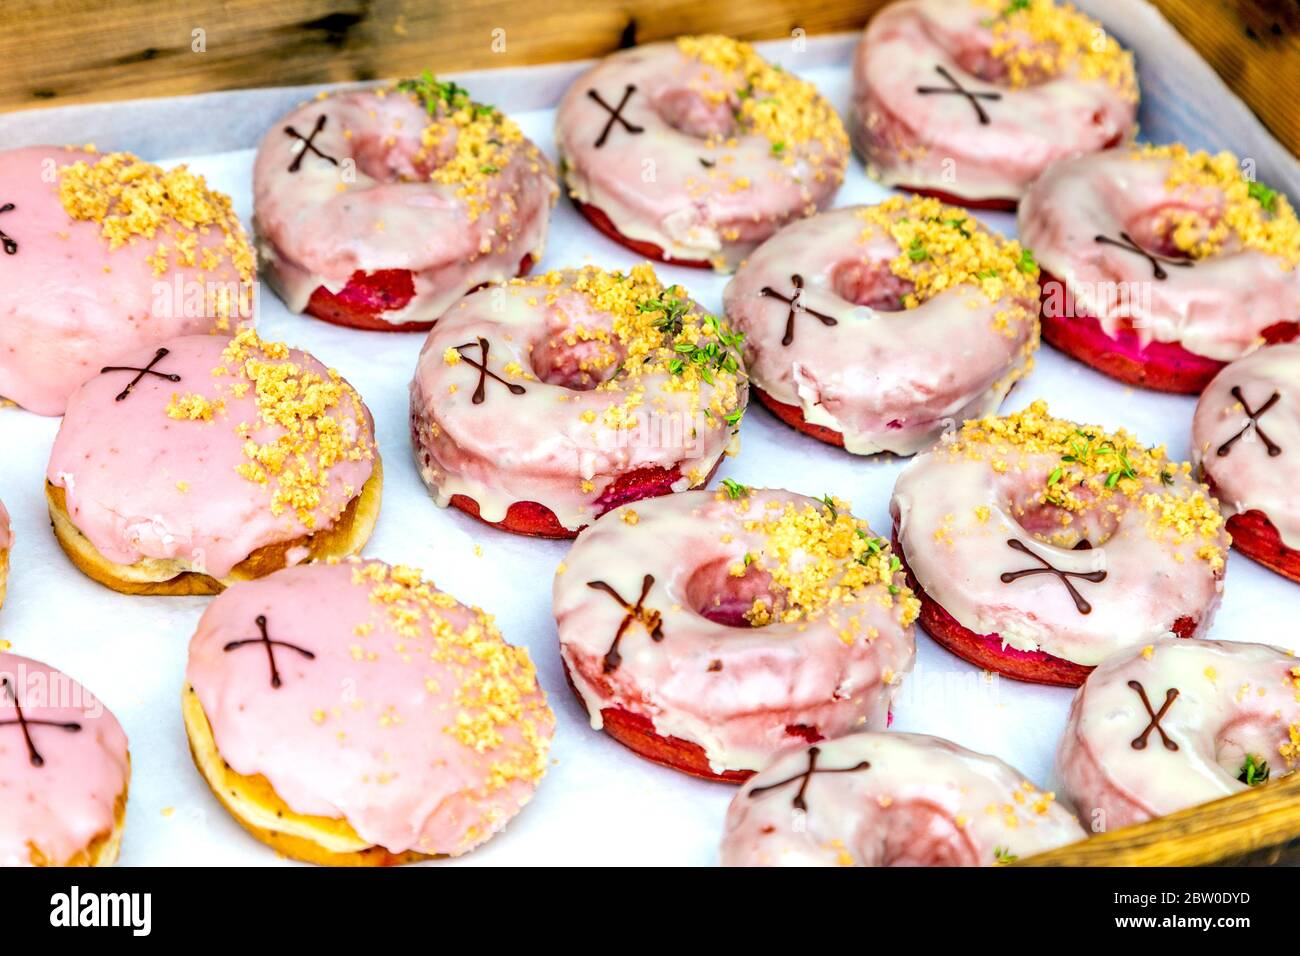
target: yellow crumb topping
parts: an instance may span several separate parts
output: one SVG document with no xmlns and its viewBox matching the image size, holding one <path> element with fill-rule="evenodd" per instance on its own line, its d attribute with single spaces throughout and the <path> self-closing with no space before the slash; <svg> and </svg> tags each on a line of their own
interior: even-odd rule
<svg viewBox="0 0 1300 956">
<path fill-rule="evenodd" d="M 853 517 L 846 502 L 828 497 L 821 505 L 770 502 L 760 517 L 746 521 L 746 530 L 762 533 L 763 545 L 746 555 L 746 566 L 769 574 L 779 607 L 759 597 L 746 615 L 758 627 L 777 619 L 782 622 L 814 621 L 833 613 L 842 625 L 841 637 L 850 643 L 866 631 L 862 621 L 848 612 L 870 600 L 898 609 L 901 623 L 908 627 L 919 614 L 920 602 L 903 582 L 902 565 L 886 540 L 875 536 L 865 522 Z"/>
<path fill-rule="evenodd" d="M 228 196 L 209 189 L 204 178 L 183 165 L 167 170 L 127 153 L 110 153 L 90 162 L 83 159 L 58 169 L 60 204 L 73 219 L 98 223 L 111 250 L 140 241 L 160 240 L 148 260 L 158 276 L 170 269 L 186 267 L 209 273 L 228 262 L 234 269 L 240 282 L 248 285 L 248 290 L 208 289 L 208 304 L 224 330 L 236 305 L 246 309 L 256 271 L 255 256 Z M 209 243 L 206 237 L 219 234 L 220 243 Z"/>
<path fill-rule="evenodd" d="M 721 96 L 728 100 L 740 131 L 758 133 L 769 141 L 774 155 L 792 164 L 797 151 L 808 144 L 818 144 L 825 153 L 838 156 L 848 151 L 848 138 L 838 114 L 813 85 L 766 61 L 750 44 L 719 35 L 677 37 L 677 48 L 687 56 L 717 71 L 726 80 L 727 90 L 706 89 L 706 95 Z M 815 161 L 821 157 L 804 157 Z"/>
<path fill-rule="evenodd" d="M 431 661 L 454 679 L 449 721 L 442 729 L 466 747 L 490 759 L 487 791 L 498 790 L 516 780 L 536 782 L 545 774 L 553 716 L 527 650 L 506 643 L 492 617 L 477 608 L 467 608 L 423 578 L 419 569 L 373 562 L 357 562 L 352 571 L 352 584 L 369 589 L 370 602 L 383 610 L 390 627 L 402 638 L 403 660 L 416 667 Z M 430 694 L 445 694 L 446 684 L 426 678 L 425 686 Z"/>
<path fill-rule="evenodd" d="M 246 460 L 235 468 L 240 477 L 271 489 L 270 511 L 277 516 L 290 508 L 305 528 L 315 529 L 334 465 L 347 461 L 372 460 L 375 450 L 366 411 L 359 395 L 333 370 L 321 373 L 296 363 L 287 345 L 263 342 L 251 328 L 240 332 L 222 352 L 223 365 L 214 371 L 218 392 L 227 388 L 234 394 L 242 384 L 255 396 L 257 421 L 233 425 L 244 441 L 243 452 Z M 211 420 L 215 413 L 225 412 L 225 401 L 191 393 L 172 397 L 165 414 L 176 420 Z M 334 513 L 323 515 L 327 522 L 338 516 Z M 345 503 L 334 509 L 340 513 Z"/>
<path fill-rule="evenodd" d="M 1105 31 L 1101 24 L 1068 3 L 1057 4 L 1052 0 L 979 0 L 981 5 L 998 13 L 983 22 L 994 36 L 989 52 L 1006 66 L 1009 86 L 1019 88 L 1057 76 L 1070 74 L 1088 80 L 1101 80 L 1120 92 L 1130 102 L 1137 102 L 1138 92 L 1133 56 Z"/>
<path fill-rule="evenodd" d="M 1137 159 L 1169 161 L 1169 171 L 1165 184 L 1168 191 L 1175 195 L 1209 194 L 1222 199 L 1208 203 L 1213 212 L 1210 217 L 1195 209 L 1183 209 L 1170 213 L 1160 225 L 1178 249 L 1195 259 L 1212 255 L 1234 244 L 1279 258 L 1289 270 L 1300 264 L 1300 219 L 1285 195 L 1246 177 L 1240 159 L 1227 150 L 1213 155 L 1205 151 L 1192 152 L 1183 144 L 1160 145 L 1145 145 L 1134 149 L 1132 155 Z"/>
<path fill-rule="evenodd" d="M 995 471 L 1032 469 L 1031 458 L 1049 458 L 1049 466 L 1032 505 L 1049 506 L 1062 512 L 1062 525 L 1068 525 L 1074 515 L 1136 507 L 1147 515 L 1149 531 L 1156 536 L 1172 535 L 1176 542 L 1200 541 L 1195 554 L 1217 571 L 1223 567 L 1225 559 L 1222 546 L 1224 517 L 1206 487 L 1191 480 L 1192 465 L 1169 460 L 1163 446 L 1145 446 L 1125 430 L 1109 432 L 1097 425 L 1083 425 L 1051 417 L 1045 402 L 1038 400 L 1020 412 L 1004 417 L 991 416 L 966 422 L 943 447 L 951 456 L 990 462 Z"/>
</svg>

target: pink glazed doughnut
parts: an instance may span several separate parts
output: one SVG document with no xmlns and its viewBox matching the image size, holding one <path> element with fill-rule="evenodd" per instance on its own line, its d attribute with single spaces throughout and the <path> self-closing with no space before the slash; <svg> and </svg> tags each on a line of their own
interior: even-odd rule
<svg viewBox="0 0 1300 956">
<path fill-rule="evenodd" d="M 1054 164 L 1028 191 L 1019 209 L 1019 236 L 1035 252 L 1043 269 L 1043 335 L 1053 346 L 1106 374 L 1129 384 L 1176 393 L 1199 393 L 1221 368 L 1266 343 L 1294 339 L 1300 330 L 1300 221 L 1285 196 L 1245 177 L 1242 162 L 1226 151 L 1213 156 L 1172 145 L 1115 150 Z"/>
<path fill-rule="evenodd" d="M 678 264 L 728 271 L 783 224 L 828 206 L 844 177 L 849 151 L 848 139 L 837 113 L 813 86 L 763 59 L 749 44 L 709 34 L 636 47 L 610 55 L 577 80 L 566 93 L 556 115 L 556 140 L 566 187 L 580 210 L 603 233 L 644 256 Z"/>
<path fill-rule="evenodd" d="M 1230 795 L 1292 771 L 1300 751 L 1300 672 L 1294 653 L 1262 644 L 1169 639 L 1122 650 L 1099 665 L 1075 696 L 1057 757 L 1057 771 L 1082 823 L 1095 832 L 1117 829 Z"/>
<path fill-rule="evenodd" d="M 854 733 L 782 755 L 739 789 L 728 810 L 720 855 L 723 866 L 915 866 L 938 867 L 1002 865 L 1086 838 L 1087 834 L 1049 792 L 1040 791 L 1015 769 L 991 756 L 975 753 L 942 738 L 906 733 Z"/>
<path fill-rule="evenodd" d="M 1192 465 L 1168 460 L 1163 447 L 1147 447 L 1129 433 L 1052 418 L 1040 400 L 1011 416 L 970 420 L 931 451 L 915 458 L 898 477 L 891 503 L 897 546 L 921 600 L 921 625 L 939 644 L 968 661 L 1018 680 L 1078 687 L 1093 667 L 1113 653 L 1170 634 L 1193 638 L 1207 633 L 1221 599 L 1229 540 L 1217 501 L 1192 477 Z"/>
<path fill-rule="evenodd" d="M 578 537 L 555 580 L 554 608 L 565 669 L 593 724 L 641 756 L 698 777 L 735 782 L 747 778 L 783 749 L 862 729 L 885 729 L 891 703 L 914 658 L 913 622 L 919 609 L 887 544 L 837 500 L 818 501 L 785 491 L 752 490 L 729 480 L 719 492 L 693 491 L 627 506 L 602 517 Z"/>
<path fill-rule="evenodd" d="M 884 184 L 935 195 L 948 201 L 981 208 L 1013 209 L 1029 184 L 1054 160 L 1116 146 L 1134 131 L 1139 96 L 1132 59 L 1097 23 L 1068 4 L 1057 5 L 1051 0 L 907 0 L 890 4 L 873 17 L 858 48 L 853 67 L 853 141 L 869 172 Z"/>
<path fill-rule="evenodd" d="M 663 286 L 647 263 L 620 274 L 589 266 L 512 282 L 468 296 L 437 325 L 424 344 L 410 392 L 413 445 L 421 474 L 440 505 L 451 505 L 496 527 L 515 533 L 569 539 L 594 519 L 622 503 L 705 485 L 725 454 L 735 451 L 737 430 L 747 403 L 747 380 L 739 359 L 738 338 L 713 316 L 703 313 L 680 286 Z"/>
<path fill-rule="evenodd" d="M 2 607 L 6 596 L 9 565 L 9 553 L 12 547 L 13 540 L 8 513 L 4 506 L 3 502 L 0 502 L 0 607 Z"/>
<path fill-rule="evenodd" d="M 209 190 L 204 179 L 181 166 L 167 171 L 125 153 L 103 154 L 52 146 L 0 151 L 0 395 L 39 415 L 61 415 L 71 394 L 114 356 L 179 335 L 233 331 L 251 321 L 256 268 L 254 253 L 226 195 Z"/>
<path fill-rule="evenodd" d="M 511 120 L 493 107 L 476 103 L 455 83 L 437 81 L 428 74 L 393 86 L 318 96 L 277 122 L 260 144 L 254 169 L 255 226 L 266 275 L 289 309 L 345 326 L 388 331 L 427 330 L 457 300 L 478 287 L 526 273 L 543 254 L 550 212 L 558 193 L 551 163 Z"/>
<path fill-rule="evenodd" d="M 1300 489 L 1292 465 L 1300 455 L 1300 344 L 1282 344 L 1263 348 L 1229 365 L 1211 381 L 1198 402 L 1192 429 L 1193 459 L 1220 500 L 1235 549 L 1294 581 L 1300 582 Z"/>
<path fill-rule="evenodd" d="M 370 560 L 294 567 L 225 591 L 205 611 L 190 645 L 183 708 L 194 762 L 220 801 L 249 832 L 284 855 L 314 863 L 339 866 L 383 866 L 465 853 L 492 838 L 530 799 L 545 770 L 555 721 L 526 650 L 507 644 L 488 614 L 464 605 L 421 578 L 420 571 Z"/>
<path fill-rule="evenodd" d="M 260 340 L 251 329 L 232 339 L 196 335 L 169 340 L 162 347 L 125 353 L 73 396 L 49 457 L 46 490 L 56 538 L 75 565 L 93 579 L 125 594 L 214 594 L 235 581 L 257 577 L 312 558 L 342 557 L 359 552 L 373 529 L 380 503 L 383 476 L 370 414 L 356 391 L 339 375 L 305 353 Z"/>
<path fill-rule="evenodd" d="M 1038 342 L 1036 265 L 1020 245 L 989 232 L 965 212 L 929 198 L 893 196 L 877 206 L 837 209 L 788 225 L 757 249 L 726 287 L 723 306 L 730 321 L 743 335 L 747 366 L 763 403 L 789 425 L 856 454 L 912 454 L 932 444 L 946 427 L 996 411 L 1005 395 L 1030 369 Z"/>
<path fill-rule="evenodd" d="M 124 825 L 130 772 L 127 738 L 115 717 L 81 685 L 52 667 L 3 651 L 7 644 L 0 644 L 0 867 L 51 866 L 109 866 L 117 860 Z"/>
</svg>

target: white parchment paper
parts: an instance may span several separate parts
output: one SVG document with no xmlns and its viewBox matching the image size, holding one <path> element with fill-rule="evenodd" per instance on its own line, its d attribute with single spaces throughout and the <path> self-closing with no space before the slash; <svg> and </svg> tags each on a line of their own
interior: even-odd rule
<svg viewBox="0 0 1300 956">
<path fill-rule="evenodd" d="M 422 337 L 346 330 L 288 313 L 268 290 L 261 299 L 261 333 L 309 350 L 352 380 L 374 413 L 386 474 L 384 508 L 366 555 L 420 566 L 443 588 L 496 614 L 507 639 L 529 647 L 559 718 L 553 766 L 532 804 L 493 841 L 457 864 L 712 864 L 731 787 L 697 781 L 643 761 L 591 728 L 561 675 L 550 603 L 551 578 L 568 545 L 517 538 L 432 504 L 412 464 L 407 427 L 407 388 Z M 190 761 L 178 707 L 187 643 L 207 599 L 126 597 L 106 590 L 73 570 L 50 534 L 42 490 L 44 466 L 59 421 L 8 407 L 0 409 L 0 496 L 11 512 L 16 536 L 8 603 L 0 613 L 0 634 L 19 653 L 47 661 L 86 683 L 119 716 L 131 740 L 133 775 L 123 864 L 268 865 L 284 862 L 244 833 L 216 802 Z M 0 117 L 0 145 L 94 141 L 102 149 L 131 148 L 147 158 L 185 161 L 234 198 L 239 216 L 250 222 L 252 146 L 277 116 L 316 88 L 232 93 L 23 113 Z M 1139 57 L 1144 95 L 1143 130 L 1154 141 L 1177 139 L 1258 158 L 1260 179 L 1300 194 L 1300 168 L 1151 7 L 1133 0 L 1091 0 L 1087 3 Z M 1072 692 L 992 678 L 946 653 L 918 631 L 918 661 L 896 704 L 894 729 L 938 734 L 1006 760 L 1045 784 Z M 725 462 L 719 478 L 846 498 L 879 532 L 888 533 L 888 500 L 901 460 L 855 458 L 787 429 L 755 405 L 743 422 L 741 455 Z M 1166 443 L 1174 457 L 1187 457 L 1194 399 L 1133 391 L 1043 347 L 1034 373 L 1015 390 L 1008 410 L 1043 396 L 1061 416 L 1129 428 L 1149 443 Z M 1300 589 L 1236 554 L 1229 560 L 1225 599 L 1212 636 L 1299 648 Z M 577 63 L 461 75 L 477 98 L 503 106 L 547 153 L 554 156 L 550 106 L 582 67 Z M 849 100 L 848 59 L 855 36 L 810 39 L 802 52 L 787 42 L 764 44 L 765 53 L 814 81 L 844 113 Z M 638 258 L 600 237 L 561 199 L 541 269 L 588 263 L 621 269 Z M 662 267 L 663 278 L 683 283 L 706 307 L 718 309 L 725 279 L 700 271 Z M 886 194 L 853 163 L 837 205 L 876 201 Z M 980 215 L 997 229 L 1013 231 L 1012 216 Z"/>
</svg>

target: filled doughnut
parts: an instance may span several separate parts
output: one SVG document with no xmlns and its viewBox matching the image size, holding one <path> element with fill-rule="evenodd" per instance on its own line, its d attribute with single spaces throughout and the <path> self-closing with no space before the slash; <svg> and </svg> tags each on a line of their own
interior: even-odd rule
<svg viewBox="0 0 1300 956">
<path fill-rule="evenodd" d="M 750 489 L 728 480 L 718 492 L 699 490 L 628 505 L 599 519 L 577 539 L 555 579 L 554 609 L 565 670 L 593 723 L 644 758 L 707 779 L 742 781 L 784 749 L 862 729 L 885 729 L 892 700 L 914 660 L 913 622 L 919 609 L 889 545 L 836 499 L 818 501 L 785 491 Z"/>
<path fill-rule="evenodd" d="M 421 577 L 419 570 L 356 559 L 295 567 L 230 588 L 209 605 L 190 644 L 183 703 L 184 720 L 194 762 L 220 802 L 255 837 L 290 858 L 331 866 L 385 866 L 465 853 L 490 839 L 528 802 L 545 771 L 555 721 L 526 650 L 506 643 L 489 614 L 462 604 Z"/>
<path fill-rule="evenodd" d="M 517 533 L 566 538 L 618 504 L 704 485 L 726 452 L 735 450 L 735 435 L 747 401 L 747 382 L 738 351 L 739 337 L 714 316 L 703 313 L 680 286 L 663 286 L 647 263 L 620 274 L 588 266 L 516 281 L 468 296 L 440 321 L 425 342 L 411 387 L 411 421 L 414 449 L 421 474 L 440 505 L 450 504 L 497 527 Z"/>
<path fill-rule="evenodd" d="M 976 665 L 1022 681 L 1079 686 L 1093 667 L 1114 652 L 1172 633 L 1182 638 L 1203 636 L 1220 601 L 1229 540 L 1216 499 L 1193 478 L 1191 464 L 1169 461 L 1163 447 L 1146 447 L 1130 434 L 1052 418 L 1040 400 L 1014 415 L 971 420 L 932 451 L 915 458 L 898 478 L 891 504 L 896 544 L 921 603 L 920 623 L 941 646 Z"/>
<path fill-rule="evenodd" d="M 1070 5 L 1041 0 L 906 0 L 889 4 L 870 21 L 853 61 L 852 143 L 873 176 L 884 183 L 979 208 L 1014 208 L 1028 186 L 1055 160 L 1114 147 L 1134 131 L 1139 95 L 1132 57 L 1095 21 Z"/>
<path fill-rule="evenodd" d="M 969 751 L 945 739 L 918 734 L 858 732 L 785 753 L 740 788 L 728 809 L 720 854 L 723 866 L 917 866 L 936 867 L 1004 865 L 1059 846 L 1085 839 L 1087 834 L 1049 792 L 1040 791 L 1018 771 L 994 757 Z"/>
<path fill-rule="evenodd" d="M 354 389 L 340 376 L 306 353 L 261 340 L 247 329 L 233 339 L 192 335 L 120 355 L 74 394 L 54 443 L 47 470 L 46 492 L 55 535 L 66 554 L 84 574 L 117 591 L 133 594 L 214 594 L 233 582 L 254 578 L 302 561 L 355 554 L 370 536 L 381 504 L 382 472 L 369 412 Z"/>
<path fill-rule="evenodd" d="M 756 246 L 785 223 L 828 206 L 843 179 L 849 152 L 848 137 L 832 105 L 809 83 L 766 61 L 748 43 L 708 34 L 635 47 L 610 55 L 578 79 L 562 98 L 555 119 L 561 174 L 577 207 L 599 231 L 642 255 L 676 264 L 730 271 Z"/>
<path fill-rule="evenodd" d="M 0 867 L 63 867 L 110 866 L 117 860 L 124 826 L 130 774 L 130 761 L 126 736 L 116 718 L 90 692 L 61 671 L 6 651 L 8 644 L 0 640 Z"/>
<path fill-rule="evenodd" d="M 6 596 L 9 565 L 9 554 L 13 541 L 8 512 L 0 501 L 0 607 L 2 607 Z"/>
<path fill-rule="evenodd" d="M 1300 581 L 1300 490 L 1291 464 L 1300 454 L 1300 344 L 1282 344 L 1263 348 L 1229 365 L 1210 382 L 1199 401 L 1193 423 L 1193 456 L 1204 478 L 1219 499 L 1235 549 L 1292 580 Z"/>
<path fill-rule="evenodd" d="M 932 199 L 895 196 L 876 206 L 836 209 L 789 225 L 757 249 L 726 287 L 723 306 L 730 321 L 744 336 L 745 360 L 759 399 L 785 423 L 859 455 L 887 451 L 910 455 L 932 444 L 947 426 L 995 412 L 1010 388 L 1030 370 L 1038 343 L 1036 266 L 1029 252 L 985 229 L 971 215 Z"/>
<path fill-rule="evenodd" d="M 543 254 L 550 212 L 558 193 L 552 165 L 511 119 L 493 107 L 475 102 L 462 87 L 425 75 L 387 87 L 347 91 L 310 100 L 277 122 L 261 141 L 254 167 L 254 223 L 266 277 L 289 308 L 333 323 L 364 329 L 402 331 L 427 329 L 456 301 L 477 287 L 525 273 Z"/>
<path fill-rule="evenodd" d="M 174 336 L 212 332 L 228 333 L 252 323 L 256 258 L 227 196 L 210 189 L 203 178 L 180 166 L 166 170 L 126 153 L 99 154 L 92 151 L 46 146 L 0 151 L 0 355 L 0 396 L 41 415 L 61 415 L 72 392 L 117 354 L 153 346 Z"/>
<path fill-rule="evenodd" d="M 1225 364 L 1267 343 L 1293 339 L 1300 330 L 1300 222 L 1285 196 L 1247 177 L 1239 160 L 1228 151 L 1213 155 L 1172 145 L 1135 147 L 1065 161 L 1050 167 L 1028 192 L 1019 209 L 1020 240 L 1033 249 L 1043 270 L 1043 336 L 1056 348 L 1122 382 L 1175 393 L 1199 393 Z"/>
<path fill-rule="evenodd" d="M 1236 793 L 1292 771 L 1300 751 L 1300 669 L 1292 652 L 1260 644 L 1167 638 L 1121 650 L 1098 666 L 1075 695 L 1057 757 L 1057 769 L 1066 795 L 1085 825 L 1095 832 L 1116 829 Z"/>
</svg>

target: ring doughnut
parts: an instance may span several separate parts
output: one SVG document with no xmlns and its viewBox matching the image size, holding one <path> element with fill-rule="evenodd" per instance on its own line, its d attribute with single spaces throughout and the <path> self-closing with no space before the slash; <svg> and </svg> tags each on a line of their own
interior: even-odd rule
<svg viewBox="0 0 1300 956">
<path fill-rule="evenodd" d="M 381 504 L 382 472 L 369 411 L 346 380 L 305 353 L 260 340 L 250 328 L 233 339 L 193 335 L 170 340 L 163 347 L 127 352 L 74 393 L 54 443 L 47 470 L 46 490 L 55 535 L 66 554 L 84 574 L 125 594 L 214 594 L 235 581 L 259 577 L 294 563 L 357 553 L 369 538 Z"/>
<path fill-rule="evenodd" d="M 1084 839 L 1087 835 L 1050 792 L 1040 791 L 1016 770 L 995 757 L 975 753 L 944 739 L 916 733 L 854 733 L 786 753 L 743 785 L 729 806 L 720 854 L 723 866 L 995 866 Z"/>
<path fill-rule="evenodd" d="M 1204 635 L 1219 604 L 1229 541 L 1216 500 L 1192 476 L 1191 464 L 1169 461 L 1163 447 L 1146 447 L 1130 434 L 1051 418 L 1040 400 L 1012 416 L 969 421 L 932 451 L 918 457 L 900 474 L 891 503 L 897 546 L 921 601 L 920 623 L 938 643 L 974 664 L 1020 680 L 1078 687 L 1092 667 L 1114 652 L 1172 633 L 1184 638 Z"/>
<path fill-rule="evenodd" d="M 785 223 L 828 206 L 843 179 L 849 155 L 848 137 L 836 112 L 811 84 L 766 61 L 748 43 L 708 34 L 635 47 L 606 57 L 569 87 L 556 114 L 556 139 L 562 176 L 577 207 L 604 234 L 644 256 L 681 265 L 730 271 L 756 246 Z"/>
<path fill-rule="evenodd" d="M 1223 366 L 1265 343 L 1293 339 L 1300 330 L 1300 223 L 1285 196 L 1244 177 L 1241 164 L 1231 153 L 1207 154 L 1172 145 L 1117 150 L 1062 162 L 1051 167 L 1029 190 L 1018 211 L 1021 240 L 1033 249 L 1043 269 L 1043 336 L 1056 348 L 1122 382 L 1168 392 L 1198 393 Z"/>
<path fill-rule="evenodd" d="M 346 326 L 387 331 L 426 330 L 460 298 L 478 287 L 526 273 L 543 254 L 549 215 L 558 193 L 552 165 L 511 119 L 492 107 L 472 101 L 464 88 L 425 75 L 382 88 L 349 91 L 313 99 L 278 121 L 261 142 L 254 166 L 255 228 L 267 278 L 290 310 Z"/>
<path fill-rule="evenodd" d="M 124 826 L 130 775 L 130 761 L 126 735 L 114 715 L 76 681 L 54 668 L 5 651 L 6 643 L 0 641 L 0 808 L 0 867 L 65 867 L 110 866 L 117 860 Z"/>
<path fill-rule="evenodd" d="M 506 643 L 488 614 L 462 604 L 422 579 L 418 569 L 355 560 L 295 567 L 229 589 L 208 605 L 190 644 L 182 709 L 194 762 L 220 802 L 255 837 L 290 858 L 333 866 L 385 866 L 465 853 L 490 839 L 528 802 L 545 771 L 555 721 L 526 650 Z"/>
<path fill-rule="evenodd" d="M 888 451 L 910 455 L 930 445 L 951 424 L 994 412 L 1013 385 L 1030 370 L 1038 343 L 1036 266 L 1027 251 L 987 230 L 967 213 L 929 198 L 893 196 L 877 206 L 837 209 L 788 225 L 755 252 L 725 288 L 724 307 L 729 320 L 745 337 L 746 364 L 761 402 L 793 427 L 859 455 Z"/>
<path fill-rule="evenodd" d="M 736 447 L 735 434 L 747 403 L 747 385 L 734 334 L 713 316 L 702 313 L 680 286 L 661 285 L 648 263 L 623 274 L 590 267 L 552 272 L 474 293 L 445 316 L 426 339 L 411 388 L 411 419 L 414 449 L 422 476 L 440 505 L 450 504 L 503 530 L 549 537 L 571 537 L 598 516 L 623 503 L 704 485 L 724 455 Z"/>
<path fill-rule="evenodd" d="M 0 395 L 39 415 L 61 416 L 73 391 L 119 353 L 155 346 L 178 335 L 233 331 L 252 322 L 256 268 L 255 255 L 226 195 L 210 189 L 203 178 L 180 166 L 166 171 L 126 153 L 101 154 L 50 145 L 0 151 L 0 336 Z"/>
<path fill-rule="evenodd" d="M 1226 366 L 1207 386 L 1197 405 L 1192 432 L 1193 456 L 1203 477 L 1220 500 L 1235 549 L 1288 578 L 1300 582 L 1300 497 L 1296 496 L 1296 474 L 1287 466 L 1300 452 L 1300 344 L 1282 344 L 1263 348 Z"/>
<path fill-rule="evenodd" d="M 625 506 L 593 523 L 576 541 L 555 579 L 554 608 L 565 670 L 596 727 L 643 757 L 699 777 L 732 781 L 745 779 L 783 748 L 863 729 L 885 729 L 891 702 L 915 657 L 912 624 L 918 609 L 888 545 L 835 498 L 821 502 L 785 491 L 752 490 L 729 480 L 719 492 L 693 491 Z"/>
<path fill-rule="evenodd" d="M 1133 133 L 1139 97 L 1132 57 L 1099 24 L 1070 5 L 1046 0 L 906 0 L 886 5 L 868 25 L 854 59 L 852 138 L 870 173 L 884 184 L 935 195 L 947 201 L 980 208 L 1011 209 L 1048 165 L 1062 158 L 1112 148 Z"/>
<path fill-rule="evenodd" d="M 1168 639 L 1125 649 L 1100 664 L 1076 693 L 1056 761 L 1063 788 L 1085 825 L 1096 831 L 1120 828 L 1235 793 L 1267 780 L 1271 772 L 1290 773 L 1300 752 L 1300 671 L 1293 653 L 1261 644 Z"/>
</svg>

